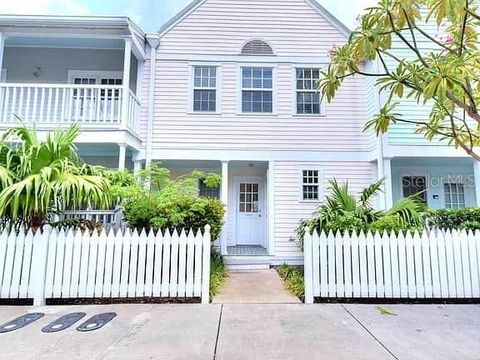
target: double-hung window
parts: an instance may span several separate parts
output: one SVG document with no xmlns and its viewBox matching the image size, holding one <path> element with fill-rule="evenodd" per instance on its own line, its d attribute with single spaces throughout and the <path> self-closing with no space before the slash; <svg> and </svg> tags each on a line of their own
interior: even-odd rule
<svg viewBox="0 0 480 360">
<path fill-rule="evenodd" d="M 273 69 L 264 67 L 242 67 L 242 113 L 273 113 Z"/>
<path fill-rule="evenodd" d="M 319 199 L 320 175 L 318 170 L 308 169 L 310 170 L 302 170 L 302 199 L 305 201 L 318 201 Z"/>
<path fill-rule="evenodd" d="M 217 66 L 193 66 L 193 112 L 217 112 Z"/>
<path fill-rule="evenodd" d="M 465 197 L 464 184 L 460 183 L 444 183 L 445 208 L 465 208 L 466 204 L 465 201 Z"/>
<path fill-rule="evenodd" d="M 320 94 L 317 89 L 317 84 L 320 78 L 320 69 L 316 68 L 296 68 L 296 113 L 300 115 L 307 115 L 322 114 Z"/>
</svg>

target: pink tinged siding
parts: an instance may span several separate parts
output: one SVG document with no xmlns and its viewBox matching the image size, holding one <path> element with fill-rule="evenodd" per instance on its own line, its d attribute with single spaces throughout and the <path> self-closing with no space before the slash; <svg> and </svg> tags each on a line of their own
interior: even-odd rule
<svg viewBox="0 0 480 360">
<path fill-rule="evenodd" d="M 357 193 L 370 184 L 374 178 L 374 164 L 369 162 L 307 162 L 275 161 L 275 255 L 278 257 L 293 257 L 302 255 L 300 248 L 294 242 L 294 231 L 301 219 L 310 218 L 312 214 L 320 203 L 305 202 L 301 201 L 300 194 L 301 185 L 300 182 L 300 171 L 303 169 L 314 168 L 318 168 L 321 173 L 322 189 L 323 195 L 328 194 L 328 181 L 335 177 L 341 183 L 348 180 L 349 186 L 352 192 Z"/>
<path fill-rule="evenodd" d="M 297 116 L 293 114 L 295 98 L 293 64 L 277 64 L 277 106 L 278 115 L 243 115 L 238 113 L 239 101 L 239 76 L 238 65 L 234 63 L 222 63 L 221 96 L 221 114 L 189 114 L 190 63 L 186 61 L 158 61 L 156 70 L 155 111 L 153 142 L 153 149 L 178 149 L 187 150 L 210 149 L 279 150 L 352 151 L 367 151 L 369 146 L 369 136 L 362 132 L 366 117 L 364 106 L 366 95 L 365 80 L 359 77 L 348 81 L 332 104 L 327 104 L 326 117 L 316 116 Z"/>
<path fill-rule="evenodd" d="M 208 0 L 163 36 L 159 50 L 163 53 L 224 54 L 239 54 L 242 45 L 250 38 L 260 38 L 267 39 L 272 45 L 276 55 L 311 56 L 326 56 L 333 43 L 345 42 L 345 37 L 330 23 L 303 0 Z"/>
</svg>

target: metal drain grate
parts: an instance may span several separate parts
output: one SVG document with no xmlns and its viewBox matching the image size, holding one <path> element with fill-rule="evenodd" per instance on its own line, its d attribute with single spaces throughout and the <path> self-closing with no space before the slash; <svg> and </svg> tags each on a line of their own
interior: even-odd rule
<svg viewBox="0 0 480 360">
<path fill-rule="evenodd" d="M 42 313 L 30 313 L 19 317 L 11 321 L 4 324 L 0 325 L 0 333 L 6 333 L 14 331 L 24 327 L 41 318 L 46 314 Z"/>
<path fill-rule="evenodd" d="M 78 321 L 85 317 L 87 313 L 81 312 L 75 312 L 77 313 L 72 313 L 64 315 L 59 318 L 43 328 L 42 327 L 42 332 L 47 333 L 53 333 L 61 331 L 66 329 L 70 327 Z"/>
<path fill-rule="evenodd" d="M 109 313 L 105 313 L 96 315 L 92 317 L 77 327 L 77 330 L 81 332 L 85 332 L 97 330 L 101 328 L 117 316 L 117 314 L 113 312 Z"/>
</svg>

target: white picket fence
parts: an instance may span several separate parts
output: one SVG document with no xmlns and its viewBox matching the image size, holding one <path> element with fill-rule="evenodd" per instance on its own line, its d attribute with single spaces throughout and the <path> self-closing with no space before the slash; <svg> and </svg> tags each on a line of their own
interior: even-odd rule
<svg viewBox="0 0 480 360">
<path fill-rule="evenodd" d="M 105 298 L 139 298 L 152 297 L 175 298 L 201 298 L 203 304 L 209 302 L 210 254 L 210 229 L 208 225 L 203 232 L 184 231 L 171 233 L 136 232 L 104 231 L 91 233 L 71 230 L 65 231 L 48 230 L 34 235 L 30 230 L 27 234 L 4 231 L 0 236 L 0 299 L 34 299 L 34 305 L 43 305 L 46 299 Z"/>
<path fill-rule="evenodd" d="M 457 298 L 480 298 L 480 232 L 454 231 L 433 231 L 420 234 L 368 234 L 329 234 L 321 233 L 307 234 L 304 239 L 305 275 L 305 303 L 312 303 L 315 298 L 388 298 L 397 299 L 406 298 L 415 299 L 436 298 L 440 299 Z"/>
</svg>

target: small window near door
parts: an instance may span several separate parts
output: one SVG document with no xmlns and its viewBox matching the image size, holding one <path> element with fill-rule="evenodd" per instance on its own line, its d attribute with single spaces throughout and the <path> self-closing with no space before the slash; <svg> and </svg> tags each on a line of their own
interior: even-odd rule
<svg viewBox="0 0 480 360">
<path fill-rule="evenodd" d="M 198 184 L 199 194 L 200 197 L 211 198 L 219 199 L 220 197 L 220 188 L 218 187 L 209 187 L 204 183 L 204 179 L 200 179 Z"/>
<path fill-rule="evenodd" d="M 259 192 L 258 183 L 241 183 L 239 191 L 239 213 L 259 213 L 258 201 L 259 203 Z"/>
<path fill-rule="evenodd" d="M 303 200 L 308 201 L 319 201 L 319 170 L 302 170 L 302 196 Z"/>
<path fill-rule="evenodd" d="M 460 183 L 444 183 L 445 208 L 465 208 L 466 206 L 465 201 L 465 197 L 464 184 Z"/>
<path fill-rule="evenodd" d="M 422 202 L 427 205 L 426 182 L 426 177 L 422 176 L 402 176 L 403 197 L 415 196 Z"/>
</svg>

